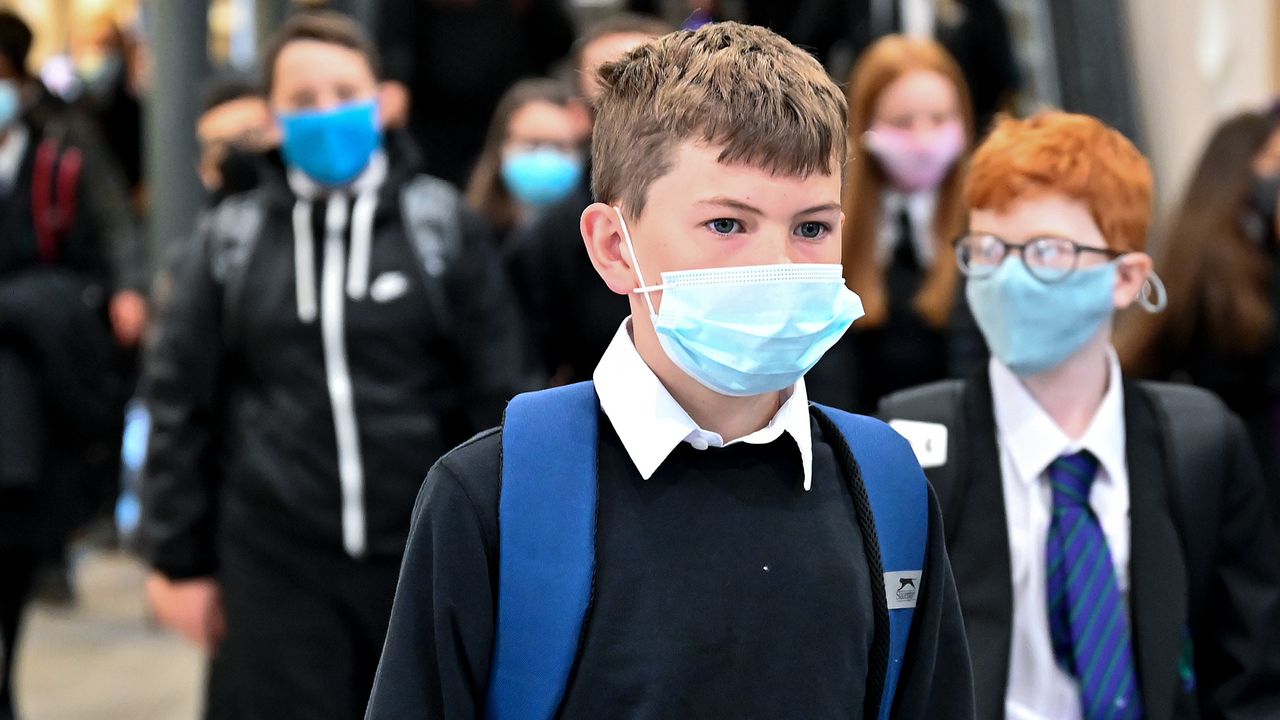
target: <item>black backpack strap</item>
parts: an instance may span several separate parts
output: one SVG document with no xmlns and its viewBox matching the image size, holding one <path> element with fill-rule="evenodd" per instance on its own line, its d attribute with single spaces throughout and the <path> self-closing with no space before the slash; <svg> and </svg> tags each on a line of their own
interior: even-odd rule
<svg viewBox="0 0 1280 720">
<path fill-rule="evenodd" d="M 402 218 L 408 238 L 422 268 L 424 284 L 433 315 L 447 338 L 452 336 L 453 313 L 446 282 L 446 271 L 462 249 L 461 207 L 462 199 L 457 189 L 446 181 L 427 175 L 419 175 L 402 187 L 400 201 Z"/>
<path fill-rule="evenodd" d="M 228 198 L 202 216 L 198 222 L 198 235 L 203 236 L 209 256 L 211 274 L 222 288 L 222 311 L 224 340 L 229 347 L 233 345 L 234 331 L 238 324 L 238 315 L 250 258 L 261 233 L 265 219 L 265 211 L 258 193 L 249 193 Z"/>
</svg>

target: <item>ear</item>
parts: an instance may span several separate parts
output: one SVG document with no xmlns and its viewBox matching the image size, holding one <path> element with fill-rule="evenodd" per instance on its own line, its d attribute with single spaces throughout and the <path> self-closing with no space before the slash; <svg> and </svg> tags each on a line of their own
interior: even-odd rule
<svg viewBox="0 0 1280 720">
<path fill-rule="evenodd" d="M 622 295 L 630 296 L 632 291 L 640 285 L 632 264 L 632 258 L 624 240 L 623 231 L 617 210 L 606 204 L 597 202 L 588 206 L 581 215 L 580 229 L 587 252 L 595 269 L 612 291 Z"/>
<path fill-rule="evenodd" d="M 1127 308 L 1136 300 L 1153 268 L 1153 259 L 1145 253 L 1133 252 L 1121 256 L 1116 260 L 1117 266 L 1117 278 L 1114 294 L 1114 302 L 1116 310 L 1121 310 Z"/>
<path fill-rule="evenodd" d="M 395 81 L 384 81 L 379 84 L 377 96 L 379 122 L 383 128 L 401 128 L 407 124 L 410 106 L 410 97 L 407 89 L 402 83 Z"/>
</svg>

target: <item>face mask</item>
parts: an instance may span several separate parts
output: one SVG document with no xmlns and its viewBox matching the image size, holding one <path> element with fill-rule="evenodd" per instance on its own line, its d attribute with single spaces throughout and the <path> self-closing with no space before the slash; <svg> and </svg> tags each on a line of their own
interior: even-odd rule
<svg viewBox="0 0 1280 720">
<path fill-rule="evenodd" d="M 77 72 L 89 92 L 96 97 L 102 97 L 109 93 L 123 72 L 123 61 L 120 55 L 114 52 L 103 53 L 85 56 L 76 63 Z"/>
<path fill-rule="evenodd" d="M 964 129 L 959 121 L 953 121 L 945 124 L 921 138 L 914 133 L 877 123 L 863 137 L 864 146 L 877 160 L 894 185 L 902 191 L 913 192 L 935 188 L 939 185 L 964 149 Z"/>
<path fill-rule="evenodd" d="M 1038 374 L 1058 366 L 1080 349 L 1112 315 L 1117 274 L 1113 263 L 1077 270 L 1061 281 L 1047 284 L 1033 277 L 1020 260 L 1008 257 L 992 275 L 982 278 L 970 278 L 967 283 L 966 295 L 978 325 L 994 355 L 1019 376 Z"/>
<path fill-rule="evenodd" d="M 346 104 L 329 110 L 293 112 L 277 116 L 283 131 L 282 152 L 287 163 L 298 168 L 319 184 L 329 186 L 342 186 L 354 180 L 368 165 L 374 153 L 381 145 L 381 134 L 377 121 L 377 102 L 372 100 Z"/>
<path fill-rule="evenodd" d="M 582 160 L 575 154 L 548 148 L 509 154 L 503 161 L 501 171 L 504 183 L 513 196 L 523 204 L 538 207 L 547 205 L 566 197 L 580 182 L 582 175 Z"/>
<path fill-rule="evenodd" d="M 17 121 L 20 115 L 21 105 L 20 93 L 17 84 L 11 80 L 0 80 L 0 130 L 7 130 Z"/>
<path fill-rule="evenodd" d="M 662 285 L 645 286 L 630 234 L 618 208 L 623 235 L 642 287 L 633 292 L 644 294 L 661 347 L 674 364 L 699 383 L 716 392 L 727 396 L 752 396 L 781 390 L 795 384 L 840 338 L 863 311 L 861 300 L 845 286 L 839 264 L 791 264 L 694 270 L 662 273 Z M 656 311 L 650 295 L 662 291 L 661 312 Z"/>
</svg>

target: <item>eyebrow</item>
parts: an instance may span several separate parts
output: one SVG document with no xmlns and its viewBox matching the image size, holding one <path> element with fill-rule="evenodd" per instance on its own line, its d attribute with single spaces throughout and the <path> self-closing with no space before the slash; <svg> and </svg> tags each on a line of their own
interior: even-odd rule
<svg viewBox="0 0 1280 720">
<path fill-rule="evenodd" d="M 733 208 L 745 212 L 757 215 L 764 215 L 763 211 L 743 201 L 728 197 L 719 196 L 699 201 L 697 205 L 713 205 Z M 843 210 L 841 204 L 833 202 L 808 208 L 800 211 L 796 215 L 807 215 L 816 213 Z"/>
</svg>

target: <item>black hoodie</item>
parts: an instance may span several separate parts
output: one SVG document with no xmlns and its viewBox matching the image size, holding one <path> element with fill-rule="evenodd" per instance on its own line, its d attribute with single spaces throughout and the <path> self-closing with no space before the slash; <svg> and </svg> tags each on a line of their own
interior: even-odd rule
<svg viewBox="0 0 1280 720">
<path fill-rule="evenodd" d="M 260 219 L 238 276 L 227 280 L 211 223 L 206 222 L 173 266 L 173 287 L 148 353 L 144 386 L 154 422 L 143 482 L 143 548 L 153 566 L 173 579 L 209 575 L 217 568 L 217 548 L 284 541 L 369 559 L 400 557 L 417 488 L 435 459 L 474 431 L 495 423 L 521 378 L 520 327 L 486 225 L 457 204 L 458 247 L 437 276 L 428 273 L 402 218 L 402 192 L 409 183 L 424 182 L 405 139 L 391 134 L 386 149 L 350 188 L 334 194 L 277 165 L 258 190 L 223 201 L 253 208 Z M 457 194 L 439 181 L 436 190 Z"/>
</svg>

